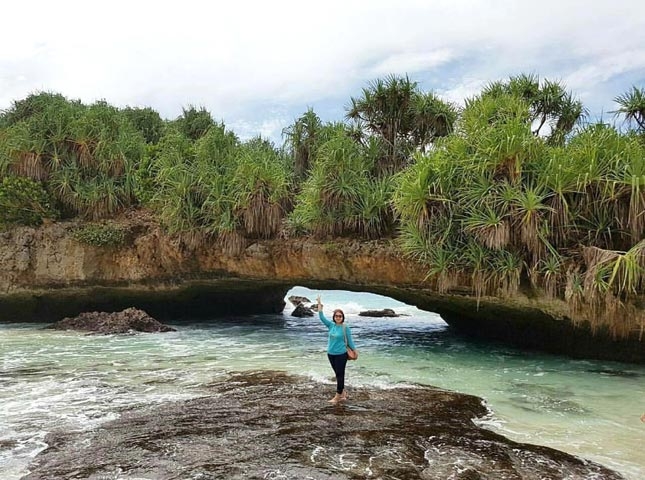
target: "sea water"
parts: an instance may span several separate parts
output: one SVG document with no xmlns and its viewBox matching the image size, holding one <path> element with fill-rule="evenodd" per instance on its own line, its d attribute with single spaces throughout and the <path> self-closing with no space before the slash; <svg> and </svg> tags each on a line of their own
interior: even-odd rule
<svg viewBox="0 0 645 480">
<path fill-rule="evenodd" d="M 303 318 L 289 316 L 293 308 L 288 302 L 283 315 L 261 315 L 172 323 L 177 333 L 96 336 L 42 329 L 42 324 L 0 324 L 0 479 L 17 480 L 28 472 L 28 463 L 46 446 L 45 435 L 52 430 L 90 429 L 117 417 L 121 409 L 204 395 L 208 384 L 235 371 L 280 370 L 329 384 L 330 396 L 334 393 L 332 374 L 325 353 L 327 331 L 316 316 Z M 645 410 L 645 366 L 599 361 L 581 360 L 517 350 L 510 347 L 465 339 L 454 334 L 439 316 L 379 295 L 341 291 L 314 291 L 297 286 L 287 294 L 306 296 L 313 301 L 320 293 L 329 318 L 334 307 L 343 309 L 361 355 L 359 361 L 349 363 L 347 375 L 348 391 L 357 386 L 385 388 L 417 384 L 432 385 L 482 397 L 491 413 L 477 422 L 516 441 L 550 446 L 603 464 L 634 480 L 645 478 L 645 455 L 642 448 L 645 426 L 638 418 Z M 361 310 L 391 308 L 403 316 L 395 318 L 370 318 L 357 315 Z"/>
</svg>

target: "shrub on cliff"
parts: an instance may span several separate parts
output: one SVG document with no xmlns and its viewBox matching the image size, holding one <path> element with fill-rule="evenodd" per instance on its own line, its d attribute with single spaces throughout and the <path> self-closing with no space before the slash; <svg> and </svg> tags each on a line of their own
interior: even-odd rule
<svg viewBox="0 0 645 480">
<path fill-rule="evenodd" d="M 452 284 L 470 282 L 476 295 L 511 295 L 524 283 L 541 289 L 548 295 L 566 299 L 571 306 L 571 318 L 577 321 L 589 321 L 592 329 L 607 328 L 617 337 L 644 326 L 642 311 L 631 308 L 629 299 L 645 289 L 645 147 L 635 133 L 623 133 L 606 125 L 590 125 L 571 134 L 562 124 L 557 137 L 537 135 L 532 127 L 550 121 L 556 126 L 561 118 L 535 111 L 535 104 L 520 95 L 503 91 L 493 94 L 487 91 L 468 101 L 454 134 L 441 141 L 429 153 L 417 153 L 411 165 L 399 175 L 394 196 L 394 205 L 401 222 L 400 241 L 406 253 L 428 264 L 428 277 L 442 291 Z"/>
<path fill-rule="evenodd" d="M 0 116 L 0 175 L 11 174 L 43 182 L 66 214 L 70 216 L 78 215 L 91 219 L 105 218 L 134 203 L 135 170 L 143 155 L 144 141 L 142 135 L 122 112 L 103 101 L 87 106 L 78 101 L 70 101 L 61 95 L 41 91 L 15 103 Z"/>
<path fill-rule="evenodd" d="M 295 201 L 296 206 L 289 219 L 291 228 L 296 231 L 306 230 L 319 237 L 330 236 L 357 235 L 369 238 L 374 238 L 388 233 L 393 221 L 390 208 L 391 184 L 388 178 L 373 178 L 370 173 L 374 165 L 375 157 L 370 154 L 369 145 L 366 147 L 355 141 L 347 127 L 341 124 L 326 126 L 328 139 L 320 145 L 314 158 L 310 176 L 304 183 Z"/>
<path fill-rule="evenodd" d="M 72 231 L 73 238 L 82 243 L 95 246 L 117 246 L 121 245 L 125 242 L 126 234 L 124 227 L 110 223 L 88 223 Z"/>
<path fill-rule="evenodd" d="M 230 251 L 238 251 L 244 246 L 246 238 L 271 238 L 277 233 L 289 198 L 289 187 L 291 183 L 291 173 L 286 157 L 269 142 L 258 138 L 243 143 L 222 123 L 210 127 L 206 133 L 195 142 L 177 129 L 171 129 L 160 142 L 158 156 L 152 167 L 155 189 L 150 205 L 158 212 L 163 223 L 168 230 L 181 236 L 188 244 L 197 245 L 209 237 L 214 238 Z"/>
<path fill-rule="evenodd" d="M 3 178 L 0 184 L 0 225 L 10 225 L 14 224 L 34 226 L 41 224 L 46 217 L 52 219 L 58 217 L 58 212 L 53 208 L 51 198 L 40 182 L 35 181 L 27 178 L 12 176 L 8 176 Z"/>
</svg>

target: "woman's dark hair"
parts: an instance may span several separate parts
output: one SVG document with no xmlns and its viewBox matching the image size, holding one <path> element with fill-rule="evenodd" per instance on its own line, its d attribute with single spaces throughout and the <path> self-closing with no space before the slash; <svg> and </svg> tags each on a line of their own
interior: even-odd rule
<svg viewBox="0 0 645 480">
<path fill-rule="evenodd" d="M 340 323 L 344 323 L 345 319 L 345 315 L 343 311 L 340 309 L 336 309 L 333 311 L 332 318 L 337 314 L 335 313 L 340 313 L 342 316 L 342 322 Z"/>
</svg>

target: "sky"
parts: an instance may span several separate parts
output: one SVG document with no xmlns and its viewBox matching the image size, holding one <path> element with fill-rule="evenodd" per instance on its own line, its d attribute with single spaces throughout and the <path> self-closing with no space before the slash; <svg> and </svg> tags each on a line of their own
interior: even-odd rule
<svg viewBox="0 0 645 480">
<path fill-rule="evenodd" d="M 532 73 L 548 79 L 562 81 L 585 105 L 593 118 L 613 121 L 614 98 L 635 86 L 645 89 L 645 0 L 543 0 L 534 3 L 523 0 L 388 0 L 262 1 L 240 0 L 225 2 L 186 0 L 179 1 L 117 0 L 105 1 L 21 0 L 3 5 L 0 26 L 0 110 L 36 91 L 52 91 L 88 103 L 103 99 L 116 106 L 152 107 L 168 120 L 178 117 L 186 106 L 204 107 L 243 139 L 259 135 L 281 144 L 281 131 L 310 107 L 325 121 L 342 121 L 351 98 L 358 97 L 370 81 L 392 74 L 409 76 L 422 89 L 458 104 L 478 93 L 487 83 L 521 73 Z"/>
</svg>

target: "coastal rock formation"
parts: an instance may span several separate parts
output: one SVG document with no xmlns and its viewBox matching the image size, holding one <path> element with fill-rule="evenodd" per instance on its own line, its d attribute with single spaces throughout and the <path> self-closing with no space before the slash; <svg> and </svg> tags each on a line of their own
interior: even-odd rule
<svg viewBox="0 0 645 480">
<path fill-rule="evenodd" d="M 288 297 L 289 302 L 295 307 L 296 307 L 301 304 L 306 303 L 304 304 L 309 304 L 312 302 L 307 297 L 301 296 L 295 296 L 293 295 Z"/>
<path fill-rule="evenodd" d="M 85 312 L 74 318 L 65 318 L 47 327 L 47 328 L 59 330 L 74 330 L 94 333 L 95 334 L 120 334 L 134 332 L 163 332 L 176 331 L 176 329 L 163 324 L 151 317 L 144 311 L 133 308 L 129 308 L 120 312 Z"/>
<path fill-rule="evenodd" d="M 79 243 L 71 234 L 79 222 L 57 222 L 37 228 L 23 227 L 0 233 L 0 321 L 50 321 L 92 310 L 116 311 L 132 306 L 143 309 L 158 319 L 185 317 L 195 318 L 234 314 L 279 313 L 283 312 L 285 295 L 292 286 L 301 285 L 317 289 L 337 289 L 364 291 L 385 295 L 427 311 L 436 312 L 453 328 L 466 334 L 509 343 L 521 347 L 580 357 L 645 363 L 645 336 L 638 328 L 620 339 L 597 323 L 570 320 L 570 307 L 564 299 L 549 297 L 527 283 L 511 296 L 477 296 L 465 279 L 455 278 L 451 288 L 441 290 L 428 281 L 426 268 L 401 254 L 390 240 L 365 241 L 349 239 L 322 241 L 301 238 L 257 241 L 236 255 L 227 253 L 215 243 L 197 247 L 165 233 L 158 223 L 144 215 L 117 219 L 126 233 L 127 242 L 119 247 L 100 247 Z M 634 300 L 635 307 L 645 310 L 644 298 Z"/>
<path fill-rule="evenodd" d="M 58 431 L 44 438 L 49 447 L 35 458 L 23 480 L 48 480 L 120 478 L 151 478 L 162 480 L 182 478 L 219 479 L 353 479 L 366 478 L 473 479 L 514 479 L 621 480 L 622 476 L 602 466 L 550 448 L 518 443 L 476 425 L 472 420 L 488 413 L 479 398 L 429 387 L 386 389 L 351 389 L 349 402 L 331 406 L 326 400 L 333 390 L 330 385 L 312 384 L 308 379 L 267 371 L 254 373 L 240 373 L 210 386 L 210 396 L 126 410 L 119 418 L 90 431 Z"/>
<path fill-rule="evenodd" d="M 314 313 L 311 308 L 307 307 L 303 304 L 298 304 L 291 314 L 291 316 L 302 318 L 303 317 L 310 317 L 314 316 Z"/>
<path fill-rule="evenodd" d="M 391 309 L 387 308 L 386 309 L 376 310 L 371 310 L 363 311 L 359 312 L 359 316 L 371 317 L 375 317 L 379 318 L 384 317 L 397 317 L 401 316 Z"/>
</svg>

